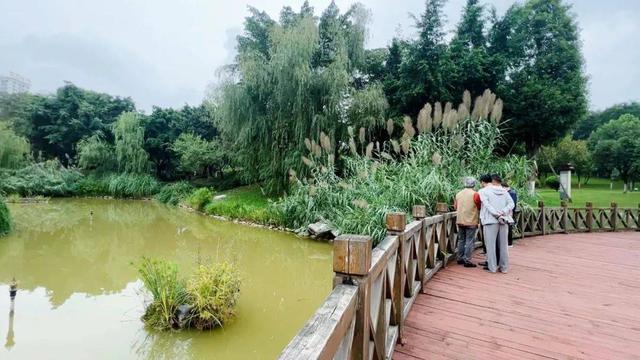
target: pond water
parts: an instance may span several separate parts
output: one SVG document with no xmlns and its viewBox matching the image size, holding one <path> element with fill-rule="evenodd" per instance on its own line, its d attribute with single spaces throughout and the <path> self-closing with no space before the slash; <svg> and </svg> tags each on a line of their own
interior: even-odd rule
<svg viewBox="0 0 640 360">
<path fill-rule="evenodd" d="M 0 359 L 16 359 L 269 359 L 275 358 L 322 302 L 331 289 L 331 248 L 329 244 L 298 238 L 290 234 L 225 222 L 147 201 L 126 201 L 83 199 L 56 199 L 47 204 L 14 204 L 10 206 L 15 225 L 13 234 L 0 239 L 0 333 L 4 334 L 4 346 L 0 347 Z M 189 274 L 199 260 L 226 260 L 237 264 L 242 276 L 241 295 L 235 320 L 221 329 L 210 331 L 159 332 L 145 328 L 141 321 L 146 295 L 133 264 L 143 256 L 162 258 L 177 262 L 183 274 Z M 10 315 L 9 282 L 14 275 L 19 284 L 14 313 Z"/>
</svg>

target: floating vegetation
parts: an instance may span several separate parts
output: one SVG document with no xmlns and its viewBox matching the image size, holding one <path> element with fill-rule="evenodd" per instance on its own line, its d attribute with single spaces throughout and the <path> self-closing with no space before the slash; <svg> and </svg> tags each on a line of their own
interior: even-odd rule
<svg viewBox="0 0 640 360">
<path fill-rule="evenodd" d="M 143 258 L 137 269 L 146 288 L 150 293 L 152 300 L 147 306 L 142 319 L 146 325 L 160 330 L 190 328 L 205 330 L 222 326 L 234 317 L 240 291 L 240 280 L 239 275 L 232 265 L 225 263 L 200 265 L 191 277 L 187 280 L 181 278 L 176 263 L 155 259 Z"/>
</svg>

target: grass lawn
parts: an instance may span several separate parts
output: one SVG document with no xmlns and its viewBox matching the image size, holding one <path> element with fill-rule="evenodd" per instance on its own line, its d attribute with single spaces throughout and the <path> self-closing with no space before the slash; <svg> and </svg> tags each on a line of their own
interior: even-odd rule
<svg viewBox="0 0 640 360">
<path fill-rule="evenodd" d="M 610 181 L 606 179 L 591 179 L 588 184 L 578 188 L 577 182 L 572 184 L 572 198 L 573 202 L 568 205 L 571 207 L 584 207 L 586 202 L 592 202 L 595 207 L 608 207 L 611 202 L 616 202 L 619 207 L 638 207 L 640 203 L 640 191 L 623 193 L 623 186 L 621 181 L 614 182 L 613 190 L 610 189 Z M 560 205 L 559 193 L 553 189 L 541 188 L 537 192 L 540 201 L 544 201 L 545 205 L 555 207 Z"/>
<path fill-rule="evenodd" d="M 266 224 L 273 223 L 273 220 L 267 210 L 270 198 L 264 194 L 258 185 L 248 185 L 216 193 L 215 195 L 225 195 L 225 199 L 213 200 L 205 207 L 204 212 L 208 214 L 221 216 L 229 218 L 244 220 L 257 223 Z"/>
</svg>

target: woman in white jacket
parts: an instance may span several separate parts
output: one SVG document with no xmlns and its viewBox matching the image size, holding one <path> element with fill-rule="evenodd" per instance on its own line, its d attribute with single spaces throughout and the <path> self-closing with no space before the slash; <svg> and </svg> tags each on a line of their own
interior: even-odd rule
<svg viewBox="0 0 640 360">
<path fill-rule="evenodd" d="M 507 190 L 501 186 L 501 180 L 499 176 L 483 175 L 480 179 L 484 187 L 478 191 L 481 200 L 480 221 L 483 226 L 483 234 L 486 247 L 487 261 L 486 269 L 493 273 L 499 269 L 503 274 L 509 271 L 508 247 L 508 236 L 509 224 L 513 223 L 513 219 L 511 215 L 515 205 Z M 497 265 L 496 250 L 496 243 L 497 241 L 500 253 L 500 263 Z"/>
</svg>

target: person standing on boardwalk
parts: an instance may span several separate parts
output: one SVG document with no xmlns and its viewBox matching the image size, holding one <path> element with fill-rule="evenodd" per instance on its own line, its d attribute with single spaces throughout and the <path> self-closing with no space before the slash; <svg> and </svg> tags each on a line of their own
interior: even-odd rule
<svg viewBox="0 0 640 360">
<path fill-rule="evenodd" d="M 474 178 L 468 177 L 464 179 L 464 189 L 457 193 L 454 203 L 454 207 L 457 212 L 458 239 L 457 252 L 457 259 L 458 264 L 462 264 L 466 267 L 477 267 L 471 260 L 471 257 L 474 249 L 475 239 L 479 221 L 480 199 L 479 195 L 474 189 L 476 182 Z"/>
<path fill-rule="evenodd" d="M 517 192 L 509 186 L 507 182 L 502 182 L 502 187 L 508 192 L 512 199 L 514 203 L 514 208 L 512 212 L 512 216 L 514 215 L 517 210 L 517 206 L 518 200 Z M 508 239 L 508 245 L 510 248 L 513 244 L 513 224 L 509 224 Z"/>
<path fill-rule="evenodd" d="M 501 182 L 492 181 L 492 183 L 482 188 L 479 192 L 481 203 L 480 220 L 483 226 L 483 233 L 486 246 L 487 263 L 486 270 L 495 273 L 498 269 L 504 273 L 508 272 L 509 267 L 508 250 L 508 224 L 513 222 L 511 215 L 513 209 L 515 205 L 511 197 L 505 189 L 501 186 Z M 488 175 L 483 175 L 481 181 L 485 183 L 491 182 Z M 500 259 L 498 264 L 496 253 L 497 242 L 498 243 L 500 254 Z"/>
</svg>

